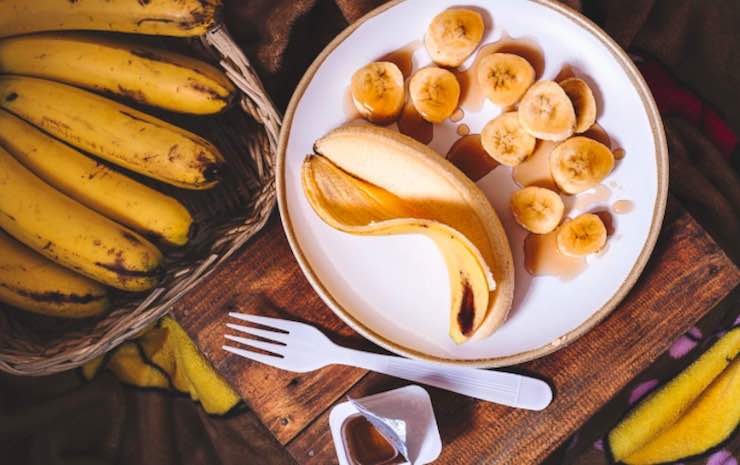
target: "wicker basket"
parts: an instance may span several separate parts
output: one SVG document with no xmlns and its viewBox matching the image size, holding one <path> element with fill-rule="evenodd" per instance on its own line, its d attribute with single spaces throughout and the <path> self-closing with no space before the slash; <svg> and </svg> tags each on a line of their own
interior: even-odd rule
<svg viewBox="0 0 740 465">
<path fill-rule="evenodd" d="M 189 245 L 181 250 L 166 251 L 166 277 L 161 286 L 148 294 L 133 296 L 116 293 L 112 311 L 96 319 L 78 320 L 63 320 L 45 317 L 0 306 L 0 370 L 19 375 L 45 375 L 74 368 L 109 351 L 128 339 L 136 336 L 168 312 L 173 305 L 264 226 L 275 204 L 274 161 L 281 121 L 280 117 L 248 60 L 222 26 L 187 45 L 194 54 L 218 63 L 241 92 L 240 105 L 214 117 L 169 119 L 201 134 L 218 146 L 230 165 L 222 184 L 211 191 L 195 192 L 156 187 L 176 197 L 188 207 L 198 225 L 198 232 Z"/>
</svg>

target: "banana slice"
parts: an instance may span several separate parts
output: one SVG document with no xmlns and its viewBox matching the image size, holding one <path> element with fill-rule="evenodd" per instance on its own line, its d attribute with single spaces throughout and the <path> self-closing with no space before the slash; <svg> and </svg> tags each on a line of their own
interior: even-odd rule
<svg viewBox="0 0 740 465">
<path fill-rule="evenodd" d="M 523 129 L 516 112 L 512 112 L 503 114 L 492 120 L 486 125 L 481 133 L 481 139 L 483 147 L 490 156 L 503 165 L 512 166 L 518 165 L 528 158 L 534 150 L 536 143 L 536 139 Z"/>
<path fill-rule="evenodd" d="M 435 67 L 429 67 L 417 71 L 411 79 L 409 88 L 412 101 L 417 110 L 425 120 L 434 123 L 441 123 L 452 115 L 458 106 L 461 90 L 459 83 L 454 74 L 447 70 Z"/>
<path fill-rule="evenodd" d="M 569 78 L 560 82 L 560 85 L 563 89 L 573 105 L 576 117 L 575 132 L 580 134 L 586 131 L 594 125 L 596 120 L 597 108 L 595 99 L 592 91 L 588 85 L 584 80 L 577 78 Z"/>
<path fill-rule="evenodd" d="M 451 8 L 436 16 L 431 22 L 425 35 L 425 46 L 433 61 L 440 66 L 453 67 L 458 67 L 472 54 L 481 42 L 485 27 L 482 16 L 474 10 L 462 8 Z"/>
<path fill-rule="evenodd" d="M 607 231 L 605 226 L 599 216 L 589 213 L 581 215 L 574 219 L 566 222 L 560 227 L 556 237 L 558 249 L 561 253 L 567 256 L 580 257 L 595 253 L 602 249 L 606 243 L 607 237 Z"/>
<path fill-rule="evenodd" d="M 368 120 L 374 123 L 384 125 L 390 124 L 398 118 L 403 108 L 405 98 L 404 79 L 400 69 L 392 62 L 373 62 L 357 70 L 351 79 L 351 91 L 354 104 L 360 114 Z"/>
<path fill-rule="evenodd" d="M 595 186 L 610 174 L 614 166 L 614 157 L 609 148 L 599 142 L 583 136 L 576 136 L 564 142 L 554 149 L 550 156 L 550 170 L 556 183 L 561 190 L 569 194 L 577 194 Z"/>
<path fill-rule="evenodd" d="M 564 212 L 564 204 L 561 198 L 557 193 L 545 188 L 530 186 L 515 192 L 511 198 L 511 208 L 515 221 L 525 229 L 533 233 L 540 234 L 546 234 L 553 231 L 561 222 Z"/>
<path fill-rule="evenodd" d="M 534 137 L 545 140 L 560 141 L 565 140 L 573 134 L 576 122 L 576 118 L 573 105 L 562 87 L 552 81 L 541 81 L 536 83 L 526 92 L 519 105 L 519 116 L 522 126 Z"/>
<path fill-rule="evenodd" d="M 477 78 L 479 84 L 488 98 L 495 104 L 504 107 L 512 105 L 519 101 L 535 80 L 535 70 L 527 60 L 517 55 L 505 53 L 494 53 L 483 58 L 478 65 Z"/>
</svg>

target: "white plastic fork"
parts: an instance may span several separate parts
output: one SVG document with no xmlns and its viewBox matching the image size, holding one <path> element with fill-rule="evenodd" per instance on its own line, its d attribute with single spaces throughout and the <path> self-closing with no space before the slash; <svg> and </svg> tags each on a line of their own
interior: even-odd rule
<svg viewBox="0 0 740 465">
<path fill-rule="evenodd" d="M 237 355 L 284 370 L 303 373 L 316 370 L 331 364 L 341 364 L 365 369 L 463 394 L 475 398 L 522 409 L 541 410 L 548 406 L 552 399 L 552 392 L 549 385 L 541 380 L 517 374 L 463 367 L 440 365 L 398 357 L 365 352 L 338 346 L 317 329 L 307 324 L 292 321 L 248 314 L 228 313 L 231 317 L 270 329 L 227 323 L 227 328 L 261 338 L 260 340 L 227 334 L 224 338 L 247 347 L 241 348 L 225 345 L 222 349 Z M 256 348 L 274 355 L 256 352 Z"/>
</svg>

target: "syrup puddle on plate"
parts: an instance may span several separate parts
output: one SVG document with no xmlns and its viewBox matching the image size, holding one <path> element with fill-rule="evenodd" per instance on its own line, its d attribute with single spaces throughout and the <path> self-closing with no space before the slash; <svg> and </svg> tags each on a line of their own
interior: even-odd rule
<svg viewBox="0 0 740 465">
<path fill-rule="evenodd" d="M 514 39 L 505 35 L 499 41 L 482 46 L 478 51 L 471 66 L 463 71 L 453 71 L 457 78 L 461 88 L 460 105 L 465 111 L 472 113 L 478 112 L 482 109 L 485 99 L 485 95 L 481 86 L 477 85 L 477 75 L 480 61 L 485 57 L 494 53 L 511 53 L 525 58 L 535 68 L 536 78 L 540 78 L 544 70 L 544 52 L 534 40 L 524 38 Z"/>
<path fill-rule="evenodd" d="M 626 153 L 624 149 L 620 148 L 613 150 L 613 152 L 614 158 L 617 160 L 622 160 L 625 156 Z"/>
<path fill-rule="evenodd" d="M 524 243 L 525 268 L 530 275 L 535 276 L 555 276 L 564 281 L 568 281 L 573 279 L 582 273 L 587 267 L 586 259 L 581 257 L 571 257 L 564 255 L 558 250 L 556 237 L 558 229 L 545 235 L 530 234 L 525 238 Z"/>
<path fill-rule="evenodd" d="M 634 210 L 634 204 L 631 200 L 619 200 L 615 202 L 612 206 L 612 211 L 616 214 L 620 215 L 629 213 Z"/>
<path fill-rule="evenodd" d="M 558 144 L 557 142 L 539 140 L 532 155 L 525 161 L 513 168 L 512 173 L 512 177 L 517 184 L 522 187 L 534 186 L 541 187 L 557 191 L 556 185 L 551 175 L 549 164 L 549 160 L 550 154 Z"/>
<path fill-rule="evenodd" d="M 462 108 L 458 108 L 450 117 L 450 121 L 455 123 L 459 122 L 464 118 L 465 114 L 464 110 Z"/>
<path fill-rule="evenodd" d="M 482 146 L 480 134 L 470 134 L 462 137 L 456 141 L 447 153 L 446 158 L 472 180 L 476 182 L 484 177 L 499 165 L 493 158 L 489 156 Z"/>
<path fill-rule="evenodd" d="M 416 40 L 407 44 L 402 47 L 383 56 L 375 61 L 385 61 L 393 63 L 397 66 L 406 79 L 410 77 L 414 70 L 413 54 L 424 45 L 421 40 Z"/>
<path fill-rule="evenodd" d="M 432 140 L 434 136 L 434 125 L 422 118 L 411 101 L 409 100 L 405 105 L 397 124 L 400 132 L 424 144 L 429 144 Z"/>
<path fill-rule="evenodd" d="M 574 199 L 572 205 L 571 210 L 585 211 L 592 207 L 605 202 L 609 200 L 612 194 L 612 192 L 610 188 L 603 184 L 599 184 L 590 190 L 577 195 Z"/>
</svg>

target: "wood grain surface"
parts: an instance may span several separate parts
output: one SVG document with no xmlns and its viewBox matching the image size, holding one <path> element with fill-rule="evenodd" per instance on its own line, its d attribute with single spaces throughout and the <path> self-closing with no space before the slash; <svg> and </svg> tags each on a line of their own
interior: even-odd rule
<svg viewBox="0 0 740 465">
<path fill-rule="evenodd" d="M 533 374 L 550 382 L 556 392 L 553 404 L 542 413 L 517 410 L 475 400 L 434 389 L 430 390 L 444 445 L 438 464 L 517 464 L 539 463 L 627 383 L 658 357 L 676 337 L 687 330 L 740 282 L 740 273 L 700 226 L 675 202 L 670 202 L 659 244 L 636 287 L 607 320 L 566 348 L 548 356 L 510 370 Z M 313 323 L 340 344 L 382 352 L 349 329 L 321 302 L 301 273 L 289 249 L 277 218 L 273 218 L 263 233 L 179 304 L 173 313 L 219 371 L 235 386 L 258 418 L 299 464 L 328 465 L 337 463 L 327 421 L 329 408 L 349 394 L 357 397 L 409 384 L 403 381 L 350 368 L 334 366 L 313 373 L 296 375 L 253 363 L 221 351 L 228 311 L 256 312 Z"/>
</svg>

